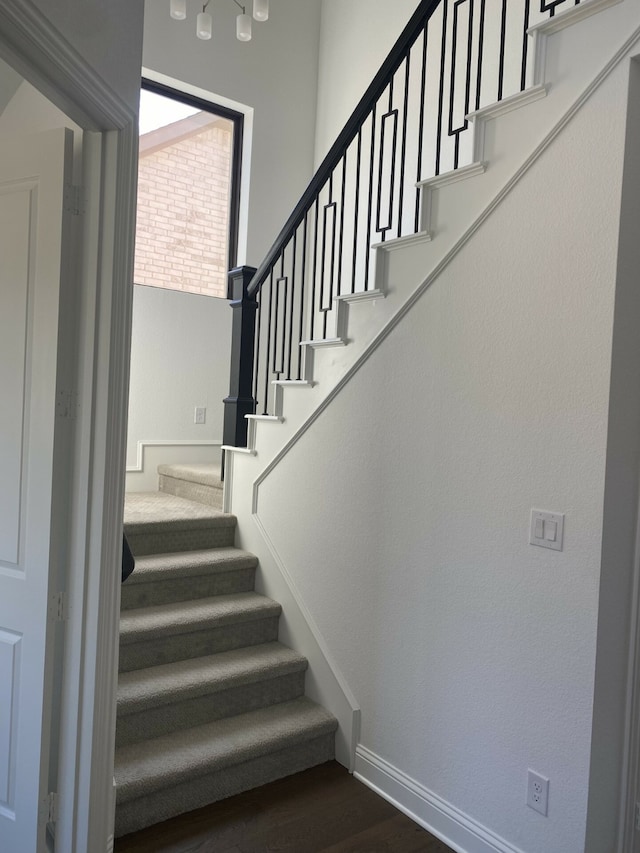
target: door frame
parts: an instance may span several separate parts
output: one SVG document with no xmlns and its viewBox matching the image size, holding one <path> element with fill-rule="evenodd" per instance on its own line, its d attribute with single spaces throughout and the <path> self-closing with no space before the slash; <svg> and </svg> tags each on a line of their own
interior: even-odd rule
<svg viewBox="0 0 640 853">
<path fill-rule="evenodd" d="M 112 849 L 115 794 L 113 782 L 122 520 L 125 462 L 138 135 L 136 114 L 108 85 L 29 0 L 16 3 L 0 0 L 0 56 L 84 130 L 85 211 L 81 244 L 82 286 L 76 334 L 79 364 L 76 433 L 72 450 L 75 462 L 71 506 L 67 520 L 70 559 L 68 572 L 69 616 L 65 629 L 64 674 L 61 689 L 62 715 L 59 761 L 59 818 L 56 830 L 56 846 L 67 853 L 103 853 Z"/>
</svg>

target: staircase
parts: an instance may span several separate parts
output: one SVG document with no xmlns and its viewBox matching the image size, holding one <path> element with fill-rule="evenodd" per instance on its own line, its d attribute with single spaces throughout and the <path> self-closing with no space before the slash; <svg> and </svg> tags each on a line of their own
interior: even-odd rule
<svg viewBox="0 0 640 853">
<path fill-rule="evenodd" d="M 120 634 L 120 665 L 115 766 L 117 792 L 116 837 L 332 759 L 337 721 L 303 694 L 307 659 L 277 642 L 281 605 L 253 591 L 257 558 L 233 546 L 237 520 L 205 504 L 164 492 L 127 495 L 124 527 L 137 563 L 135 572 L 123 586 Z M 168 470 L 161 475 L 183 490 L 211 488 L 211 473 L 206 483 L 188 480 L 202 472 Z"/>
<path fill-rule="evenodd" d="M 359 709 L 331 653 L 329 622 L 308 579 L 321 577 L 322 553 L 307 555 L 289 544 L 288 512 L 275 519 L 276 489 L 269 490 L 270 476 L 344 388 L 466 246 L 640 37 L 632 5 L 618 0 L 583 0 L 531 28 L 532 45 L 522 64 L 523 89 L 466 112 L 467 141 L 458 133 L 448 172 L 436 160 L 435 176 L 415 181 L 407 168 L 405 183 L 418 193 L 416 220 L 402 211 L 394 229 L 378 240 L 359 219 L 375 220 L 377 211 L 364 211 L 359 198 L 376 198 L 374 177 L 392 168 L 384 158 L 367 165 L 362 194 L 352 172 L 362 150 L 378 151 L 368 124 L 384 139 L 380 115 L 394 95 L 382 86 L 360 116 L 356 111 L 350 138 L 329 157 L 263 266 L 239 279 L 235 303 L 238 333 L 256 340 L 239 337 L 234 350 L 253 373 L 239 378 L 227 401 L 247 431 L 236 428 L 226 444 L 226 514 L 220 512 L 221 486 L 217 472 L 201 465 L 161 470 L 162 494 L 148 507 L 149 496 L 129 496 L 125 526 L 139 565 L 123 590 L 116 768 L 119 835 L 331 758 L 337 721 L 302 695 L 306 659 L 276 643 L 280 605 L 254 592 L 255 557 L 233 548 L 236 514 L 241 520 L 241 543 L 260 556 L 263 583 L 287 606 L 288 638 L 313 661 L 315 687 L 333 698 L 327 705 L 339 719 L 346 755 L 353 747 L 361 778 L 367 773 L 367 753 L 359 744 Z M 390 75 L 406 79 L 406 92 L 416 87 L 412 69 L 421 67 L 408 42 Z M 595 26 L 574 26 L 614 5 L 617 25 L 601 35 Z M 353 276 L 341 279 L 330 248 L 339 259 L 357 232 L 367 243 L 344 262 Z M 546 66 L 557 71 L 558 80 L 547 80 Z M 351 225 L 337 207 L 349 213 L 356 210 Z"/>
</svg>

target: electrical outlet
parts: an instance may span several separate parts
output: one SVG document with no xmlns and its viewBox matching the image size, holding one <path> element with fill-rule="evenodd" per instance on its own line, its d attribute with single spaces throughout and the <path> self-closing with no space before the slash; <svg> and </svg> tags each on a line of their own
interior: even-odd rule
<svg viewBox="0 0 640 853">
<path fill-rule="evenodd" d="M 527 805 L 545 816 L 548 814 L 548 805 L 549 779 L 542 776 L 529 769 L 528 772 L 527 797 Z"/>
<path fill-rule="evenodd" d="M 194 424 L 206 424 L 206 407 L 195 407 Z"/>
</svg>

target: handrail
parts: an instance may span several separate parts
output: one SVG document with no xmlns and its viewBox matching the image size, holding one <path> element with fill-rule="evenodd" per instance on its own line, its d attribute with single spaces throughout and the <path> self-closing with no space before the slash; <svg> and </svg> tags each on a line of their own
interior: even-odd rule
<svg viewBox="0 0 640 853">
<path fill-rule="evenodd" d="M 324 186 L 344 155 L 345 151 L 354 140 L 362 124 L 389 84 L 389 80 L 402 64 L 408 50 L 416 40 L 437 8 L 443 0 L 422 0 L 398 39 L 394 46 L 315 173 L 302 196 L 249 285 L 248 293 L 251 297 L 258 291 L 262 282 L 267 278 L 295 230 L 302 223 L 305 214 L 312 206 L 318 193 Z"/>
<path fill-rule="evenodd" d="M 526 88 L 531 69 L 528 33 L 530 25 L 581 0 L 523 0 L 519 3 L 499 0 L 501 14 L 488 14 L 486 0 L 422 0 L 324 159 L 258 270 L 235 270 L 234 327 L 243 340 L 235 340 L 224 437 L 225 445 L 241 446 L 247 442 L 246 414 L 278 415 L 272 384 L 309 382 L 309 347 L 339 341 L 337 301 L 374 291 L 377 273 L 375 247 L 416 235 L 428 240 L 428 212 L 423 205 L 421 183 L 445 170 L 454 170 L 473 157 L 468 114 Z"/>
</svg>

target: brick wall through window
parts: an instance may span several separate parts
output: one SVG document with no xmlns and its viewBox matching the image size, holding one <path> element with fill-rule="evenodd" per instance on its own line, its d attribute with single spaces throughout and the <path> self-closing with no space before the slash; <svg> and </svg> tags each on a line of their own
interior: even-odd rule
<svg viewBox="0 0 640 853">
<path fill-rule="evenodd" d="M 134 279 L 136 283 L 226 298 L 231 163 L 233 144 L 233 123 L 204 111 L 141 136 L 139 170 L 136 243 Z"/>
</svg>

